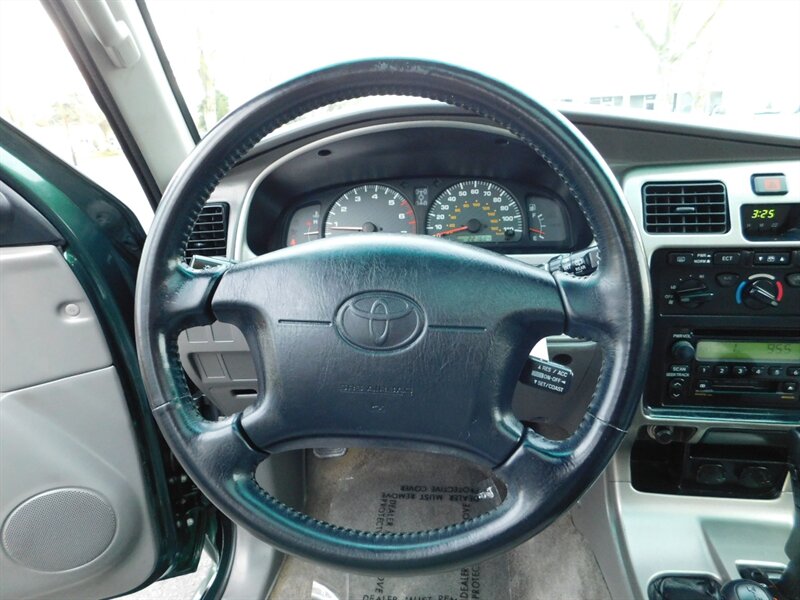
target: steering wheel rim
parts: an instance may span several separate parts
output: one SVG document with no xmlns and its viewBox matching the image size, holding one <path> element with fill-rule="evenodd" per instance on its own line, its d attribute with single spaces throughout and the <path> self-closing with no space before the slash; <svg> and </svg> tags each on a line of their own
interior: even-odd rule
<svg viewBox="0 0 800 600">
<path fill-rule="evenodd" d="M 136 296 L 136 334 L 140 365 L 154 416 L 169 446 L 201 490 L 232 520 L 283 551 L 353 571 L 381 573 L 438 570 L 478 562 L 533 537 L 573 504 L 602 472 L 627 431 L 640 397 L 650 351 L 650 300 L 646 257 L 618 185 L 600 156 L 567 120 L 519 92 L 485 76 L 444 64 L 414 60 L 376 60 L 345 64 L 305 75 L 258 96 L 226 117 L 204 138 L 175 174 L 161 201 L 144 250 Z M 193 271 L 182 262 L 183 251 L 197 215 L 220 179 L 265 135 L 306 112 L 341 100 L 387 94 L 423 97 L 463 108 L 508 129 L 536 152 L 561 177 L 592 228 L 599 250 L 599 269 L 589 278 L 547 273 L 487 251 L 422 236 L 356 236 L 321 240 L 227 268 Z M 298 447 L 312 439 L 328 444 L 347 443 L 441 451 L 465 456 L 489 466 L 506 487 L 506 500 L 494 510 L 459 524 L 429 531 L 401 534 L 354 531 L 318 521 L 283 504 L 265 492 L 255 480 L 255 467 L 272 452 Z M 314 343 L 323 344 L 323 358 L 335 364 L 339 353 L 390 378 L 382 366 L 389 355 L 419 371 L 428 344 L 440 352 L 482 352 L 476 364 L 486 369 L 489 384 L 475 383 L 481 390 L 436 388 L 445 411 L 457 408 L 456 401 L 469 395 L 465 419 L 437 431 L 430 418 L 394 413 L 393 423 L 339 402 L 331 424 L 314 423 L 313 432 L 298 422 L 308 407 L 294 408 L 292 402 L 307 392 L 308 371 L 284 358 L 308 356 L 312 349 L 290 325 L 326 324 Z M 598 341 L 603 351 L 603 366 L 591 404 L 576 432 L 565 441 L 548 440 L 520 424 L 510 413 L 510 393 L 533 338 L 561 332 Z M 200 415 L 187 388 L 178 357 L 177 336 L 186 327 L 212 322 L 216 317 L 241 327 L 255 355 L 261 383 L 256 407 L 220 421 L 209 422 Z M 385 350 L 362 346 L 347 350 L 346 309 L 371 292 L 388 304 L 405 302 L 421 321 L 401 347 Z M 464 295 L 471 294 L 452 274 L 466 268 L 483 295 L 469 296 L 476 309 L 440 303 L 445 289 Z M 317 303 L 287 302 L 280 292 L 310 290 L 322 297 Z M 354 390 L 336 380 L 334 388 L 314 388 L 339 401 Z M 411 393 L 405 400 L 413 413 L 437 410 L 438 403 L 421 404 Z M 357 291 L 350 294 L 336 281 L 354 275 Z M 359 433 L 342 437 L 349 419 L 357 421 Z M 323 264 L 332 276 L 323 278 L 314 264 Z M 410 271 L 414 284 L 400 282 Z M 492 288 L 503 292 L 485 298 Z"/>
</svg>

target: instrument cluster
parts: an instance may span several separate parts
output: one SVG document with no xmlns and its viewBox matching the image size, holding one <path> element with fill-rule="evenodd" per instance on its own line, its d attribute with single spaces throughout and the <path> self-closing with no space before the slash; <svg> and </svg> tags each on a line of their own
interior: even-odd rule
<svg viewBox="0 0 800 600">
<path fill-rule="evenodd" d="M 423 234 L 510 252 L 532 252 L 569 249 L 573 242 L 569 214 L 560 198 L 550 191 L 512 182 L 500 182 L 484 178 L 379 181 L 335 188 L 313 194 L 294 203 L 297 208 L 290 212 L 286 220 L 285 246 L 293 246 L 324 237 L 372 233 Z"/>
</svg>

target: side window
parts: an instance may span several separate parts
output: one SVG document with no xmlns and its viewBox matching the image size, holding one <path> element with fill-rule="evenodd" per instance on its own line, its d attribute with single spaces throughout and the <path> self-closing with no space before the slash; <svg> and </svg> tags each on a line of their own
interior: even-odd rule
<svg viewBox="0 0 800 600">
<path fill-rule="evenodd" d="M 53 23 L 39 2 L 20 1 L 14 2 L 0 1 L 0 116 L 98 184 L 129 206 L 146 230 L 152 221 L 153 211 L 131 166 L 121 149 L 117 139 L 93 97 Z"/>
</svg>

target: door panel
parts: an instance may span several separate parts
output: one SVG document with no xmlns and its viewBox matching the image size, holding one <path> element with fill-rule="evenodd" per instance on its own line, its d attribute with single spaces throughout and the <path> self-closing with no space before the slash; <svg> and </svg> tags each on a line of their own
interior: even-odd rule
<svg viewBox="0 0 800 600">
<path fill-rule="evenodd" d="M 143 465 L 125 395 L 99 323 L 90 302 L 59 250 L 54 246 L 0 248 L 0 390 L 0 573 L 0 598 L 103 598 L 124 593 L 141 585 L 152 575 L 159 557 L 158 536 L 146 493 Z"/>
</svg>

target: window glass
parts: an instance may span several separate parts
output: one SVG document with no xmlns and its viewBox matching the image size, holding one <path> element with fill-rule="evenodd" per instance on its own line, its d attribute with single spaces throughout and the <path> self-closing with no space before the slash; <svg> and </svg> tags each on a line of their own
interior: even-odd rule
<svg viewBox="0 0 800 600">
<path fill-rule="evenodd" d="M 95 101 L 56 28 L 39 2 L 20 0 L 0 0 L 0 116 L 110 192 L 130 207 L 146 230 L 152 220 L 153 211 L 133 170 L 122 151 L 116 137 Z"/>
<path fill-rule="evenodd" d="M 325 65 L 357 59 L 398 56 L 434 59 L 474 69 L 506 82 L 539 99 L 612 111 L 634 111 L 658 118 L 683 119 L 708 124 L 800 135 L 800 1 L 676 0 L 618 1 L 572 0 L 526 2 L 503 0 L 380 0 L 273 0 L 269 2 L 213 0 L 191 3 L 163 0 L 149 0 L 147 4 L 177 79 L 200 131 L 204 132 L 231 109 L 276 84 Z"/>
</svg>

